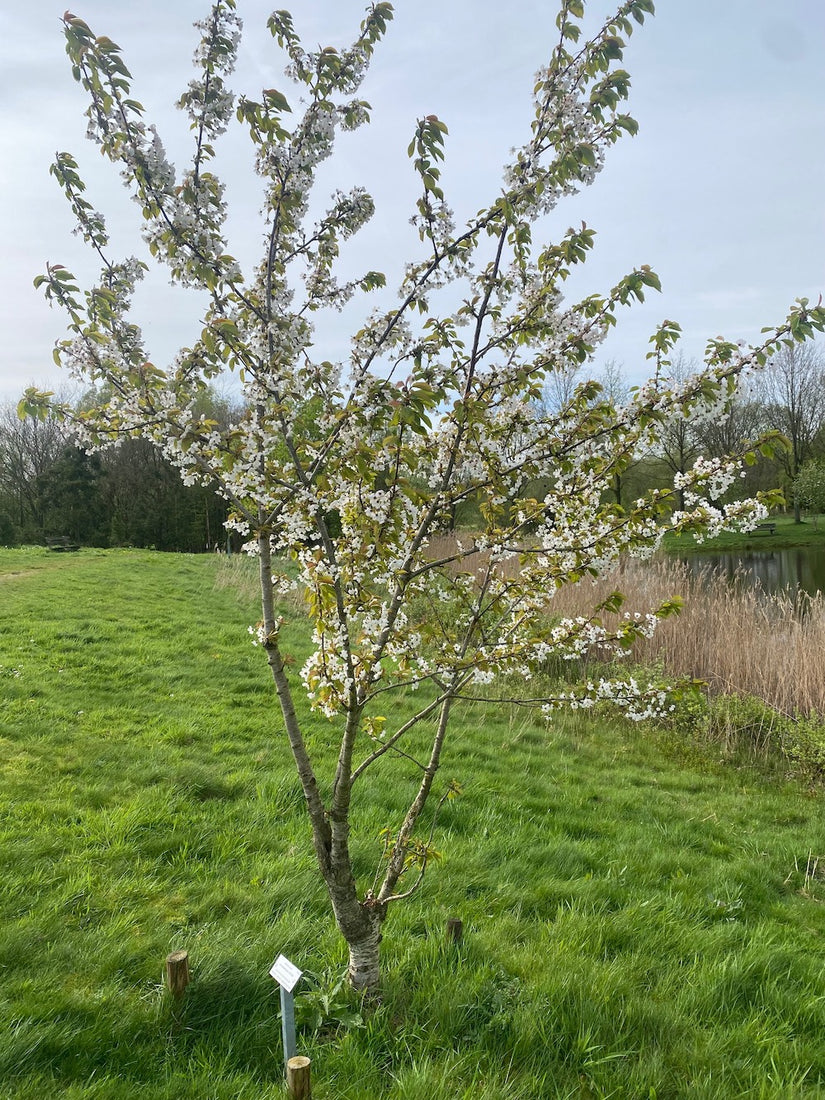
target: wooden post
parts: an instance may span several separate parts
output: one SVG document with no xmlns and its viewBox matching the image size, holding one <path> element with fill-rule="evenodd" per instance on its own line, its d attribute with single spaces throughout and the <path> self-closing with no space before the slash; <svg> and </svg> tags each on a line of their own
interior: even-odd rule
<svg viewBox="0 0 825 1100">
<path fill-rule="evenodd" d="M 461 942 L 463 931 L 463 923 L 461 919 L 457 918 L 448 918 L 446 924 L 446 937 L 448 942 L 457 944 Z"/>
<path fill-rule="evenodd" d="M 167 983 L 171 993 L 176 1000 L 183 995 L 189 982 L 188 951 L 180 950 L 169 954 L 166 960 L 166 971 Z"/>
<path fill-rule="evenodd" d="M 311 1060 L 304 1056 L 293 1056 L 287 1062 L 287 1084 L 290 1097 L 294 1100 L 311 1100 L 311 1091 L 310 1072 Z"/>
</svg>

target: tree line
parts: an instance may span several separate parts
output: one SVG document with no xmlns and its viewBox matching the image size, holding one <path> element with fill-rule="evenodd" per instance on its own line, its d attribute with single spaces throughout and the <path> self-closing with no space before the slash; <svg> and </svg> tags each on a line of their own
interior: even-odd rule
<svg viewBox="0 0 825 1100">
<path fill-rule="evenodd" d="M 776 445 L 771 456 L 760 454 L 753 466 L 745 468 L 739 486 L 728 495 L 746 497 L 770 488 L 782 488 L 787 505 L 799 522 L 804 511 L 825 511 L 825 349 L 814 342 L 783 347 L 762 371 L 750 378 L 742 379 L 735 394 L 714 415 L 676 418 L 661 431 L 655 447 L 636 454 L 633 461 L 613 483 L 612 496 L 621 505 L 637 498 L 652 488 L 669 488 L 701 458 L 720 458 L 769 433 L 776 433 Z M 632 390 L 620 365 L 612 362 L 606 366 L 599 380 L 611 400 L 621 403 L 629 399 Z M 700 371 L 702 365 L 677 354 L 668 370 L 675 385 L 688 386 L 692 377 Z M 559 398 L 559 389 L 570 389 L 570 378 L 545 391 L 545 401 L 552 406 Z M 677 490 L 678 506 L 685 508 L 684 489 Z"/>
<path fill-rule="evenodd" d="M 213 487 L 182 484 L 178 471 L 149 440 L 126 437 L 118 446 L 89 455 L 76 444 L 71 427 L 55 417 L 19 419 L 14 403 L 0 407 L 0 544 L 37 543 L 64 537 L 80 545 L 149 547 L 169 551 L 198 552 L 226 547 L 227 504 Z M 736 494 L 743 498 L 763 489 L 780 486 L 798 521 L 805 510 L 825 511 L 825 353 L 819 344 L 799 344 L 783 349 L 754 380 L 745 382 L 716 417 L 675 420 L 662 432 L 657 447 L 634 456 L 634 461 L 613 479 L 610 494 L 619 506 L 636 499 L 651 488 L 669 487 L 701 457 L 720 457 L 772 430 L 783 437 L 772 458 L 762 457 L 746 471 Z M 535 409 L 538 416 L 549 415 L 572 400 L 580 379 L 574 371 L 551 379 Z M 610 362 L 598 378 L 604 392 L 617 403 L 630 398 L 631 388 L 620 365 Z M 454 526 L 474 526 L 481 522 L 477 501 L 471 498 L 451 516 Z M 699 365 L 683 357 L 676 357 L 670 368 L 675 383 L 686 384 Z M 213 396 L 206 411 L 218 422 L 227 423 L 233 412 L 228 402 Z M 681 491 L 679 505 L 686 505 Z"/>
<path fill-rule="evenodd" d="M 197 552 L 226 547 L 227 504 L 210 486 L 182 484 L 179 472 L 149 440 L 125 437 L 118 445 L 89 455 L 78 443 L 71 426 L 56 416 L 19 419 L 15 402 L 0 406 L 0 545 L 47 543 L 51 539 L 65 539 L 74 544 L 99 547 L 130 546 L 170 551 Z M 227 403 L 213 398 L 208 413 L 223 421 L 231 414 Z"/>
</svg>

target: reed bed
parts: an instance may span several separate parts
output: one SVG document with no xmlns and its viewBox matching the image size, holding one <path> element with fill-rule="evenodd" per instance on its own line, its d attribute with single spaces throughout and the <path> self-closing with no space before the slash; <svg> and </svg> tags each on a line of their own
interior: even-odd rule
<svg viewBox="0 0 825 1100">
<path fill-rule="evenodd" d="M 474 541 L 474 534 L 465 532 L 456 533 L 450 532 L 437 535 L 428 540 L 426 551 L 427 557 L 435 561 L 446 560 L 459 555 L 461 548 L 468 549 Z M 445 571 L 452 575 L 460 573 L 473 573 L 480 579 L 486 572 L 490 558 L 490 552 L 485 549 L 468 553 L 464 552 L 459 560 L 449 562 L 445 567 Z M 514 550 L 511 556 L 498 563 L 495 569 L 498 575 L 506 577 L 516 577 L 520 568 L 518 553 Z"/>
<path fill-rule="evenodd" d="M 653 638 L 639 640 L 634 647 L 631 661 L 644 666 L 660 666 L 667 675 L 705 681 L 713 695 L 753 696 L 781 714 L 825 717 L 825 598 L 821 592 L 814 597 L 800 591 L 770 596 L 758 586 L 731 581 L 710 569 L 695 573 L 683 562 L 662 556 L 647 562 L 626 558 L 617 568 L 593 581 L 586 579 L 558 590 L 548 604 L 553 617 L 589 616 L 596 605 L 617 589 L 627 598 L 621 613 L 646 612 L 675 595 L 684 598 L 682 613 L 659 624 Z M 428 552 L 435 558 L 447 557 L 458 548 L 455 535 L 443 535 L 431 541 Z M 467 556 L 458 568 L 480 574 L 487 566 L 488 555 L 478 553 Z M 516 555 L 498 566 L 506 575 L 519 568 Z M 616 622 L 618 617 L 605 615 L 605 626 Z"/>
<path fill-rule="evenodd" d="M 815 597 L 802 592 L 768 595 L 759 587 L 734 582 L 710 569 L 694 574 L 686 564 L 669 558 L 644 562 L 630 560 L 595 582 L 586 581 L 561 589 L 552 601 L 553 613 L 568 616 L 587 614 L 594 604 L 617 588 L 627 597 L 623 612 L 647 611 L 671 596 L 682 596 L 685 605 L 680 615 L 660 623 L 652 639 L 641 639 L 634 645 L 633 660 L 644 665 L 660 665 L 667 674 L 706 681 L 713 694 L 749 695 L 760 699 L 774 710 L 787 715 L 825 715 L 825 599 L 820 592 Z"/>
</svg>

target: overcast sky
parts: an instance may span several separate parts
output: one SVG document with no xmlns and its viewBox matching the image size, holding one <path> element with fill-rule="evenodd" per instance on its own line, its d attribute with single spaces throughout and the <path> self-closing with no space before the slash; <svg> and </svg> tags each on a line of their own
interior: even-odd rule
<svg viewBox="0 0 825 1100">
<path fill-rule="evenodd" d="M 664 317 L 681 322 L 686 356 L 700 356 L 707 337 L 757 338 L 761 326 L 781 321 L 794 298 L 825 293 L 825 0 L 657 0 L 657 15 L 634 35 L 624 60 L 632 78 L 630 110 L 640 123 L 640 134 L 609 150 L 607 166 L 593 187 L 559 209 L 537 236 L 549 240 L 583 219 L 597 231 L 597 249 L 570 293 L 603 292 L 637 264 L 648 263 L 661 275 L 664 292 L 625 314 L 596 361 L 617 360 L 634 382 L 643 378 L 648 337 Z M 410 249 L 409 218 L 418 189 L 405 151 L 417 117 L 434 112 L 450 126 L 444 188 L 460 222 L 496 197 L 508 151 L 529 133 L 532 74 L 549 56 L 554 40 L 554 5 L 546 0 L 395 0 L 396 15 L 361 93 L 373 105 L 373 126 L 343 138 L 336 166 L 322 177 L 326 191 L 364 183 L 376 198 L 377 217 L 348 247 L 345 262 L 352 270 L 380 269 L 393 281 Z M 61 384 L 50 351 L 64 330 L 64 317 L 49 308 L 31 283 L 48 259 L 94 279 L 95 268 L 72 230 L 69 208 L 47 170 L 57 149 L 77 155 L 92 203 L 107 215 L 120 254 L 141 253 L 138 208 L 130 203 L 115 171 L 84 138 L 84 94 L 71 78 L 61 35 L 62 2 L 3 3 L 0 18 L 0 213 L 2 221 L 0 400 L 16 398 L 28 383 Z M 190 57 L 198 36 L 190 24 L 209 8 L 202 0 L 77 0 L 73 12 L 120 45 L 134 78 L 133 90 L 163 137 L 171 158 L 183 167 L 190 145 L 186 121 L 172 106 L 191 75 Z M 197 334 L 198 302 L 171 288 L 162 272 L 147 282 L 136 301 L 153 360 L 162 366 Z M 241 132 L 227 138 L 218 170 L 229 185 L 231 252 L 251 264 L 260 241 L 260 182 L 246 169 L 251 158 Z M 257 98 L 263 86 L 290 92 L 281 54 L 264 26 L 272 1 L 237 0 L 246 30 L 233 88 Z M 358 0 L 301 0 L 292 10 L 307 47 L 348 44 L 365 7 Z M 346 358 L 347 336 L 370 302 L 318 332 L 323 358 Z M 613 7 L 604 0 L 590 0 L 587 19 L 593 26 Z"/>
</svg>

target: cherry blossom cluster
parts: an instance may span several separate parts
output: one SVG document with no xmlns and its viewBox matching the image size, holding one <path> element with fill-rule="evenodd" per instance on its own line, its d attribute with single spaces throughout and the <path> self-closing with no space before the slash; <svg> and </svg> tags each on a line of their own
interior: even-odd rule
<svg viewBox="0 0 825 1100">
<path fill-rule="evenodd" d="M 567 693 L 560 693 L 552 700 L 543 705 L 543 713 L 548 720 L 552 719 L 553 713 L 559 709 L 586 710 L 594 708 L 601 702 L 619 708 L 630 721 L 639 722 L 667 718 L 676 708 L 667 690 L 658 687 L 641 685 L 632 677 L 626 680 L 600 679 L 596 681 L 589 681 L 580 688 Z"/>
<path fill-rule="evenodd" d="M 626 0 L 599 33 L 580 46 L 575 4 L 560 12 L 560 43 L 535 79 L 533 121 L 493 201 L 462 225 L 443 195 L 438 167 L 445 154 L 446 126 L 432 114 L 417 122 L 409 152 L 423 189 L 412 216 L 424 248 L 405 268 L 395 302 L 372 309 L 335 363 L 314 356 L 315 328 L 324 313 L 385 285 L 379 270 L 339 281 L 339 248 L 374 216 L 374 202 L 365 187 L 335 191 L 325 206 L 314 196 L 319 167 L 331 157 L 342 134 L 369 121 L 369 104 L 356 97 L 393 9 L 373 2 L 351 47 L 304 50 L 289 13 L 276 10 L 267 25 L 286 55 L 300 110 L 276 87 L 236 102 L 226 83 L 234 67 L 242 29 L 233 0 L 217 0 L 199 27 L 195 77 L 179 99 L 195 134 L 191 164 L 176 173 L 156 129 L 144 122 L 117 48 L 67 12 L 66 35 L 76 74 L 88 93 L 90 135 L 119 166 L 145 216 L 149 253 L 169 266 L 174 282 L 209 292 L 191 343 L 165 370 L 153 365 L 127 310 L 142 264 L 110 260 L 104 219 L 85 198 L 75 162 L 65 153 L 54 167 L 83 235 L 104 260 L 99 285 L 85 294 L 56 266 L 41 277 L 48 295 L 69 310 L 73 330 L 59 354 L 77 375 L 108 386 L 106 403 L 77 419 L 79 438 L 93 447 L 138 431 L 157 443 L 189 483 L 216 484 L 232 505 L 231 524 L 258 554 L 262 581 L 262 621 L 251 632 L 277 669 L 282 641 L 276 597 L 296 588 L 305 594 L 314 647 L 297 676 L 314 707 L 334 722 L 360 713 L 385 690 L 428 683 L 443 698 L 459 697 L 508 673 L 527 678 L 549 660 L 622 652 L 673 608 L 663 606 L 607 629 L 598 617 L 558 621 L 551 610 L 557 589 L 610 569 L 623 554 L 650 555 L 667 527 L 703 534 L 759 521 L 764 504 L 731 500 L 740 459 L 700 461 L 669 489 L 655 490 L 622 510 L 610 504 L 604 488 L 678 418 L 720 415 L 740 373 L 763 363 L 780 340 L 803 338 L 823 323 L 822 312 L 802 302 L 760 348 L 711 341 L 705 370 L 679 384 L 668 377 L 668 358 L 679 328 L 667 321 L 653 338 L 654 378 L 621 405 L 611 401 L 587 375 L 556 408 L 541 411 L 536 400 L 546 380 L 585 365 L 624 307 L 659 285 L 649 268 L 633 270 L 605 294 L 567 301 L 561 293 L 572 266 L 585 260 L 594 235 L 585 225 L 534 251 L 535 222 L 566 195 L 592 181 L 609 146 L 635 125 L 620 111 L 630 85 L 621 64 L 625 36 L 650 10 L 650 0 Z M 224 186 L 211 168 L 216 141 L 235 113 L 250 134 L 255 168 L 266 179 L 262 258 L 247 278 L 228 251 Z M 218 426 L 195 409 L 211 381 L 227 369 L 236 372 L 245 400 L 234 423 Z M 437 534 L 469 500 L 482 508 L 482 530 L 439 558 Z M 646 707 L 628 686 L 613 699 L 640 714 Z M 673 507 L 677 490 L 684 491 L 685 510 Z"/>
</svg>

